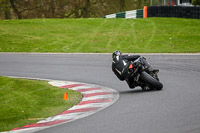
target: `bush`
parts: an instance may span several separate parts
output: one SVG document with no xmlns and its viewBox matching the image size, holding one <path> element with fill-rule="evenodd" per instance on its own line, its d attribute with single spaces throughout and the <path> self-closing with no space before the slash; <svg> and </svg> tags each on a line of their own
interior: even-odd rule
<svg viewBox="0 0 200 133">
<path fill-rule="evenodd" d="M 193 5 L 200 5 L 200 0 L 193 0 Z"/>
</svg>

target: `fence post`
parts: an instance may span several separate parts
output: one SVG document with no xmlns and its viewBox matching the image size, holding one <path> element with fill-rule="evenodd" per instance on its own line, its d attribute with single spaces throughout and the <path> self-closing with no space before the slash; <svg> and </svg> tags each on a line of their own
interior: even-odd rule
<svg viewBox="0 0 200 133">
<path fill-rule="evenodd" d="M 147 18 L 148 17 L 147 14 L 147 6 L 144 6 L 143 13 L 143 18 Z"/>
</svg>

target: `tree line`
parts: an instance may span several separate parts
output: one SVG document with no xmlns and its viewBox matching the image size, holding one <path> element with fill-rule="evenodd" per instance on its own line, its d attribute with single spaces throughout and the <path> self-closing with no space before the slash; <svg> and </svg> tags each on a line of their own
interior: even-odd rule
<svg viewBox="0 0 200 133">
<path fill-rule="evenodd" d="M 98 17 L 102 17 L 108 14 L 125 11 L 125 10 L 129 10 L 138 9 L 143 7 L 143 5 L 149 5 L 151 1 L 147 0 L 0 0 L 0 19 L 17 19 L 38 18 L 81 18 Z"/>
<path fill-rule="evenodd" d="M 151 0 L 0 0 L 0 19 L 19 19 L 40 18 L 83 18 L 98 17 L 102 17 L 109 14 L 126 11 L 131 10 L 144 8 L 142 7 L 146 5 L 149 6 L 151 2 Z M 200 4 L 200 0 L 193 0 L 193 4 L 197 5 Z M 153 1 L 158 3 L 164 0 L 153 0 Z"/>
</svg>

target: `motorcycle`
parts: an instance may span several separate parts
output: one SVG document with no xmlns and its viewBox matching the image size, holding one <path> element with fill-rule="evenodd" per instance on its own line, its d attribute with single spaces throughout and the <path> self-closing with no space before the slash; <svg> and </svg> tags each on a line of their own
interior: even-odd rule
<svg viewBox="0 0 200 133">
<path fill-rule="evenodd" d="M 158 74 L 159 70 L 150 70 L 150 65 L 147 65 L 146 59 L 144 57 L 140 57 L 134 61 L 130 63 L 128 70 L 128 75 L 130 75 L 128 80 L 131 81 L 134 86 L 134 87 L 139 86 L 145 91 L 148 90 L 162 90 L 163 86 L 163 84 L 159 81 Z"/>
</svg>

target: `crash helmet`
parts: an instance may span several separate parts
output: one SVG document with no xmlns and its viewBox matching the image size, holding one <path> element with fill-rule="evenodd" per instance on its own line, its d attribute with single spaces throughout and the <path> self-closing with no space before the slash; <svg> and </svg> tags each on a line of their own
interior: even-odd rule
<svg viewBox="0 0 200 133">
<path fill-rule="evenodd" d="M 122 53 L 119 51 L 115 51 L 115 53 L 114 51 L 112 55 L 113 61 L 117 63 L 118 62 L 120 57 Z"/>
</svg>

